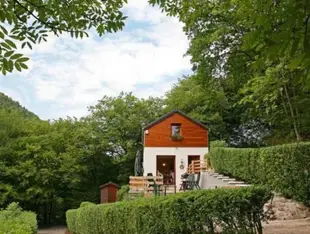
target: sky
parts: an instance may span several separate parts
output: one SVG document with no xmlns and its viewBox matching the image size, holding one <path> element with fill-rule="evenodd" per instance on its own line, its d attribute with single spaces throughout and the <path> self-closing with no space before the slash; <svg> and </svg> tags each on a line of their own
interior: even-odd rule
<svg viewBox="0 0 310 234">
<path fill-rule="evenodd" d="M 88 106 L 93 105 L 105 95 L 110 96 L 117 96 L 121 91 L 131 92 L 138 97 L 145 98 L 150 96 L 161 97 L 183 76 L 191 73 L 190 58 L 184 56 L 189 45 L 187 38 L 182 29 L 182 25 L 176 18 L 168 17 L 157 8 L 149 6 L 146 0 L 129 0 L 128 4 L 124 6 L 123 13 L 128 16 L 124 30 L 120 32 L 99 37 L 94 33 L 90 33 L 90 38 L 73 39 L 68 35 L 63 35 L 59 38 L 51 35 L 47 42 L 32 46 L 34 50 L 26 50 L 22 52 L 31 58 L 28 64 L 29 69 L 21 72 L 16 71 L 9 75 L 4 76 L 0 75 L 0 91 L 9 96 L 43 119 L 55 119 L 68 116 L 82 117 L 87 114 Z"/>
</svg>

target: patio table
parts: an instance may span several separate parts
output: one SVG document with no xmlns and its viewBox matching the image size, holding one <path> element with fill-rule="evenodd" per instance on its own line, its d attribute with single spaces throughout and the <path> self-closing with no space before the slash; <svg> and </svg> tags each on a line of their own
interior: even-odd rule
<svg viewBox="0 0 310 234">
<path fill-rule="evenodd" d="M 182 181 L 179 191 L 183 190 L 184 191 L 189 189 L 189 182 L 187 178 L 183 178 L 182 180 L 181 178 L 181 183 Z"/>
</svg>

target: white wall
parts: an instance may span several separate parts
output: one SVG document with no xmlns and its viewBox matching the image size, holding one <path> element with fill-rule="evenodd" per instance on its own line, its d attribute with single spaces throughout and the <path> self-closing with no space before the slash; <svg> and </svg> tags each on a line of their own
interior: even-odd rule
<svg viewBox="0 0 310 234">
<path fill-rule="evenodd" d="M 144 147 L 143 158 L 143 163 L 144 173 L 145 177 L 149 172 L 156 176 L 156 170 L 157 156 L 175 156 L 176 164 L 176 184 L 178 188 L 181 183 L 181 175 L 186 172 L 187 167 L 188 163 L 188 155 L 200 155 L 200 160 L 203 160 L 205 154 L 208 153 L 208 147 Z M 184 165 L 184 169 L 180 169 L 180 165 L 183 158 Z"/>
</svg>

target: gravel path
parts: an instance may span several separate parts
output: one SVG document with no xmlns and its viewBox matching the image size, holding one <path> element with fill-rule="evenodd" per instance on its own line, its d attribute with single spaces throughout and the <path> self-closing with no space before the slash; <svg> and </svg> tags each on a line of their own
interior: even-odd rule
<svg viewBox="0 0 310 234">
<path fill-rule="evenodd" d="M 306 218 L 308 219 L 289 220 L 273 221 L 272 221 L 268 224 L 264 225 L 264 234 L 309 234 L 310 232 L 310 218 Z"/>
<path fill-rule="evenodd" d="M 55 227 L 43 229 L 39 229 L 38 234 L 65 234 L 67 229 L 66 228 L 66 227 L 61 226 L 59 227 Z"/>
</svg>

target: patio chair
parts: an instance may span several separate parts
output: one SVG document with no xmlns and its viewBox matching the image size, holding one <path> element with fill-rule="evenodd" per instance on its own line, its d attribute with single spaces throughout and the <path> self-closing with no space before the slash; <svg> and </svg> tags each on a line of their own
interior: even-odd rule
<svg viewBox="0 0 310 234">
<path fill-rule="evenodd" d="M 195 186 L 195 178 L 194 174 L 189 174 L 189 175 L 187 178 L 188 183 L 187 181 L 188 188 L 189 190 L 193 190 Z"/>
<path fill-rule="evenodd" d="M 153 190 L 154 196 L 157 196 L 159 191 L 159 186 L 154 179 L 147 179 L 147 180 L 149 183 L 148 187 L 153 187 Z M 153 177 L 153 174 L 151 173 L 147 173 L 147 177 Z"/>
<path fill-rule="evenodd" d="M 195 178 L 195 174 L 190 174 L 188 177 L 188 184 L 189 190 L 197 189 L 197 190 L 201 189 L 199 185 L 200 177 L 200 173 L 198 173 L 196 181 Z"/>
<path fill-rule="evenodd" d="M 200 171 L 197 176 L 197 178 L 195 182 L 195 186 L 197 189 L 201 189 L 199 184 L 201 176 Z"/>
</svg>

